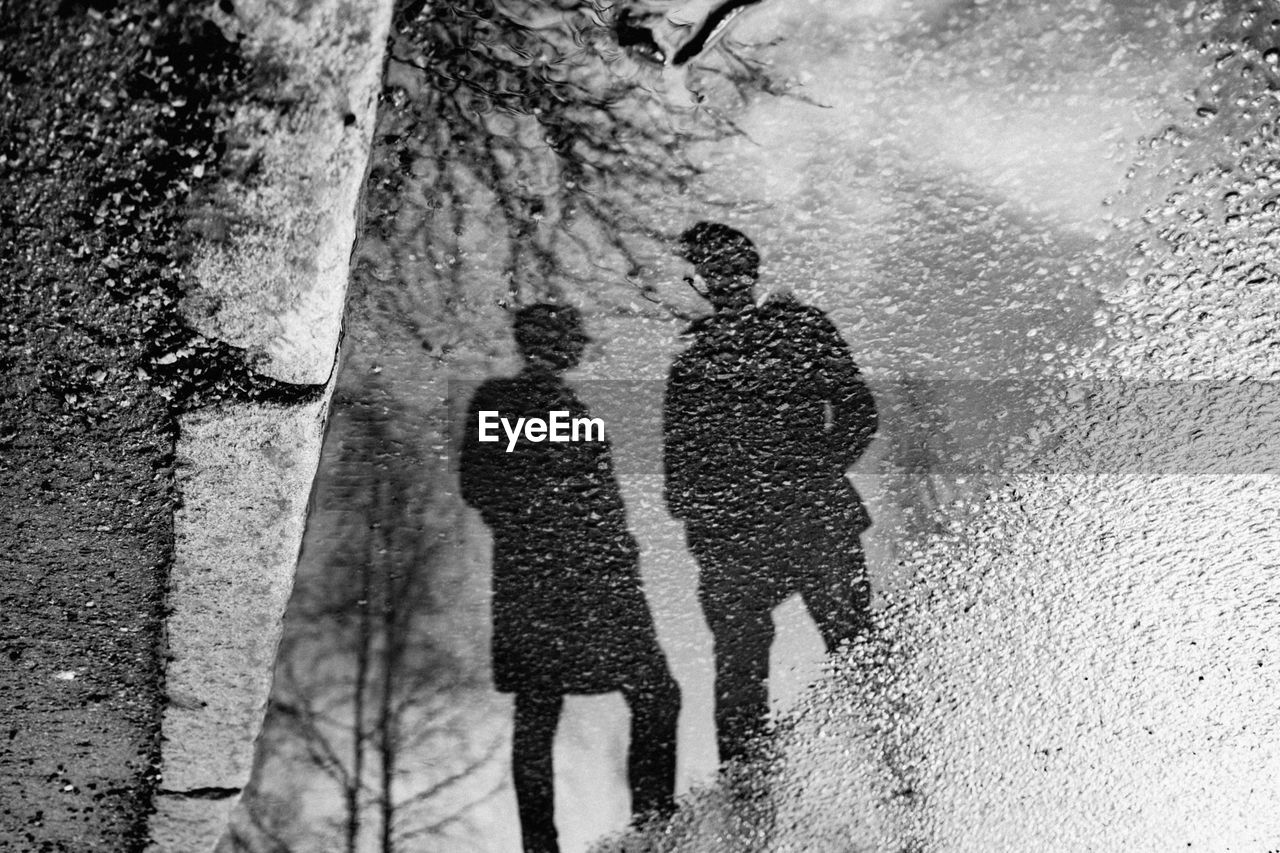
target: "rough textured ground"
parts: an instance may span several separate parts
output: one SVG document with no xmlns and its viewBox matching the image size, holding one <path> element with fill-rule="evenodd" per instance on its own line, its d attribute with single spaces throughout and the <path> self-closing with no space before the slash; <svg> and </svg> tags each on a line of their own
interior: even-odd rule
<svg viewBox="0 0 1280 853">
<path fill-rule="evenodd" d="M 281 396 L 280 386 L 255 380 L 234 349 L 198 336 L 180 319 L 184 256 L 194 236 L 217 240 L 218 223 L 200 215 L 203 195 L 222 169 L 252 169 L 224 153 L 216 131 L 227 104 L 246 96 L 264 70 L 242 61 L 236 45 L 204 17 L 206 9 L 152 2 L 0 0 L 0 517 L 0 848 L 23 850 L 127 850 L 141 847 L 155 775 L 162 690 L 163 591 L 172 549 L 174 416 L 180 410 L 211 401 Z M 231 0 L 220 0 L 221 14 L 234 12 Z"/>
</svg>

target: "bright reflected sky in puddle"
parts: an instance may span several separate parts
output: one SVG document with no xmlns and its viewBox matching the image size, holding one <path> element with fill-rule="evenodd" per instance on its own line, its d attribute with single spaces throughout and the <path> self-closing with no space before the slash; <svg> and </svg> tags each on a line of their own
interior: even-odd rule
<svg viewBox="0 0 1280 853">
<path fill-rule="evenodd" d="M 864 538 L 878 591 L 909 581 L 893 574 L 902 539 L 913 532 L 902 515 L 918 472 L 894 467 L 893 453 L 911 444 L 911 414 L 894 379 L 905 376 L 927 379 L 1060 376 L 1054 365 L 1105 340 L 1093 321 L 1100 301 L 1089 259 L 1109 232 L 1108 198 L 1121 190 L 1140 138 L 1156 134 L 1182 110 L 1196 62 L 1177 29 L 1182 9 L 1151 13 L 1155 26 L 1135 28 L 1123 39 L 1107 24 L 1091 27 L 1087 5 L 1019 10 L 1005 3 L 987 19 L 943 33 L 935 28 L 948 3 L 905 12 L 900 4 L 804 2 L 761 6 L 740 18 L 733 36 L 744 41 L 780 40 L 768 53 L 778 74 L 800 81 L 806 100 L 762 97 L 738 120 L 744 135 L 695 154 L 708 172 L 696 196 L 729 203 L 727 210 L 688 206 L 687 221 L 717 215 L 754 236 L 762 251 L 762 289 L 794 292 L 838 318 L 887 415 L 881 438 L 853 475 L 877 522 Z M 672 664 L 685 689 L 681 776 L 684 785 L 706 779 L 714 767 L 708 637 L 695 604 L 696 567 L 683 549 L 682 533 L 661 505 L 659 478 L 622 475 L 625 499 L 643 548 L 646 584 Z M 653 323 L 603 316 L 592 320 L 594 333 L 609 342 L 580 373 L 583 378 L 660 377 L 683 343 Z M 779 609 L 770 691 L 778 708 L 786 708 L 821 674 L 821 642 L 798 602 Z M 608 798 L 600 773 L 564 770 L 566 849 L 575 849 L 619 819 L 617 782 Z M 564 750 L 564 764 L 599 771 L 592 755 L 621 754 L 616 735 L 624 719 L 620 700 L 582 699 L 577 732 L 595 735 Z M 987 448 L 948 445 L 956 469 Z M 673 279 L 658 284 L 665 296 L 698 310 Z M 606 422 L 627 423 L 626 412 L 610 417 L 606 394 L 593 405 Z M 612 732 L 600 730 L 600 708 L 608 708 Z M 575 830 L 570 815 L 596 818 Z M 966 490 L 952 481 L 944 486 L 955 497 Z M 653 388 L 652 411 L 660 405 L 660 387 Z M 932 476 L 949 480 L 946 462 Z M 592 404 L 589 381 L 582 394 Z"/>
</svg>

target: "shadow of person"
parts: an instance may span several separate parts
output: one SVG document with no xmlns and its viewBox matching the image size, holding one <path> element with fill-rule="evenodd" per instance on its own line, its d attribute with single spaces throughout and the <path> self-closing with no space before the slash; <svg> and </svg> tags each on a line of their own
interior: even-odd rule
<svg viewBox="0 0 1280 853">
<path fill-rule="evenodd" d="M 460 469 L 462 498 L 481 513 L 493 536 L 492 661 L 496 689 L 515 694 L 513 774 L 525 851 L 558 851 L 553 808 L 552 742 L 565 695 L 621 691 L 632 713 L 628 773 L 634 816 L 667 815 L 673 810 L 676 734 L 681 695 L 659 646 L 639 573 L 637 544 L 629 531 L 606 437 L 590 427 L 588 411 L 561 375 L 579 362 L 586 340 L 579 313 L 571 307 L 537 303 L 516 313 L 512 332 L 526 365 L 517 376 L 484 381 L 470 403 Z M 515 441 L 494 425 L 497 417 L 510 424 L 553 421 L 553 412 L 581 428 L 564 441 L 552 440 L 554 429 L 526 428 Z"/>
<path fill-rule="evenodd" d="M 700 566 L 699 599 L 714 640 L 716 730 L 721 762 L 743 757 L 765 729 L 768 707 L 769 652 L 774 636 L 772 609 L 798 592 L 830 652 L 867 629 L 870 595 L 860 537 L 871 521 L 846 472 L 869 444 L 878 424 L 875 405 L 844 340 L 823 312 L 785 296 L 757 304 L 752 293 L 758 274 L 758 256 L 750 240 L 739 231 L 717 223 L 700 222 L 682 234 L 682 250 L 706 288 L 698 290 L 716 309 L 713 315 L 693 323 L 691 344 L 670 369 L 664 404 L 665 496 L 670 513 L 685 523 L 688 546 Z"/>
</svg>

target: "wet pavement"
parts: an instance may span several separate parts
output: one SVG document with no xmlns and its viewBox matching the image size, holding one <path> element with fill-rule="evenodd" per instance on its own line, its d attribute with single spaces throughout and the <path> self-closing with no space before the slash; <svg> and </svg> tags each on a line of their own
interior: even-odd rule
<svg viewBox="0 0 1280 853">
<path fill-rule="evenodd" d="M 156 782 L 162 704 L 164 585 L 173 542 L 175 409 L 202 395 L 223 396 L 238 364 L 185 326 L 177 310 L 182 278 L 173 257 L 194 168 L 212 164 L 218 96 L 225 95 L 237 70 L 228 45 L 182 11 L 141 3 L 0 3 L 0 413 L 0 813 L 0 847 L 13 850 L 135 850 L 146 843 L 146 820 Z M 162 354 L 183 347 L 201 351 L 199 369 L 157 364 Z"/>
<path fill-rule="evenodd" d="M 221 850 L 515 850 L 520 843 L 509 770 L 511 699 L 493 690 L 489 658 L 492 547 L 488 527 L 459 497 L 457 480 L 466 406 L 479 381 L 518 372 L 508 310 L 549 298 L 578 306 L 592 341 L 567 382 L 605 427 L 656 633 L 682 691 L 677 788 L 687 798 L 661 849 L 1008 850 L 1257 846 L 1280 831 L 1262 804 L 1275 799 L 1275 687 L 1274 478 L 1268 458 L 1275 367 L 1272 236 L 1278 25 L 1251 4 L 1079 2 L 762 3 L 742 11 L 717 47 L 682 71 L 663 70 L 570 11 L 503 25 L 408 3 L 396 21 L 354 274 L 338 388 L 254 781 Z M 790 293 L 830 314 L 880 407 L 880 432 L 850 473 L 875 523 L 863 537 L 880 628 L 830 676 L 819 632 L 794 599 L 777 610 L 769 695 L 782 724 L 779 764 L 759 774 L 768 809 L 716 787 L 711 638 L 697 601 L 698 567 L 661 494 L 663 381 L 703 303 L 684 283 L 673 239 L 694 220 L 721 219 L 749 234 L 761 251 L 761 294 Z M 627 827 L 626 706 L 617 694 L 569 698 L 554 746 L 561 847 L 579 851 Z M 479 38 L 471 54 L 439 47 Z"/>
<path fill-rule="evenodd" d="M 325 4 L 223 3 L 199 5 L 96 2 L 0 3 L 0 482 L 0 650 L 0 847 L 9 850 L 188 850 L 212 846 L 248 774 L 319 444 L 323 384 L 333 364 L 354 210 L 378 57 L 358 69 L 362 46 L 378 53 L 385 39 L 346 3 L 344 20 L 360 37 L 344 39 L 327 18 L 320 46 L 312 39 Z M 275 308 L 286 301 L 294 311 L 287 317 L 225 287 L 228 278 Z M 323 81 L 324 99 L 292 75 L 292 61 Z M 254 315 L 261 326 L 227 330 Z M 312 287 L 324 271 L 336 286 Z"/>
</svg>

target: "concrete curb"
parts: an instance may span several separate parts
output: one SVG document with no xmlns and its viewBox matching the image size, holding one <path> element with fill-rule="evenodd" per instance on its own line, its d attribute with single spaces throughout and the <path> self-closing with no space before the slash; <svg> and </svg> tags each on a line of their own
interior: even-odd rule
<svg viewBox="0 0 1280 853">
<path fill-rule="evenodd" d="M 151 853 L 187 853 L 215 848 L 253 768 L 255 742 L 263 723 L 284 613 L 291 591 L 330 398 L 361 188 L 366 172 L 392 4 L 389 0 L 293 0 L 287 3 L 259 1 L 236 3 L 236 17 L 218 23 L 238 29 L 246 52 L 265 54 L 286 71 L 286 104 L 244 106 L 228 134 L 261 160 L 251 185 L 233 181 L 219 189 L 227 220 L 243 225 L 231 238 L 205 245 L 195 254 L 193 271 L 201 286 L 185 305 L 190 321 L 205 334 L 247 349 L 260 373 L 286 382 L 324 386 L 319 399 L 299 405 L 237 404 L 186 416 L 180 422 L 178 483 L 183 503 L 175 518 L 175 550 L 169 589 L 167 705 L 163 716 L 161 773 L 150 830 Z"/>
<path fill-rule="evenodd" d="M 322 434 L 326 402 L 293 407 L 240 406 L 184 419 L 178 453 L 184 504 L 175 517 L 176 552 L 168 590 L 172 611 L 167 623 L 169 660 L 166 670 L 167 705 L 163 718 L 163 774 L 151 828 L 154 850 L 195 850 L 212 847 L 252 768 L 255 739 L 263 722 L 283 613 L 289 596 Z"/>
</svg>

